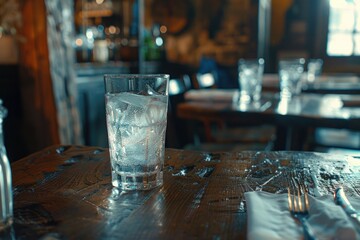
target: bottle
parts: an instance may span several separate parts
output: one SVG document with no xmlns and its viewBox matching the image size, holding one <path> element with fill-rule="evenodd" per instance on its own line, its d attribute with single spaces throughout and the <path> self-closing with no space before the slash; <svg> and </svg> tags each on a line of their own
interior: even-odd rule
<svg viewBox="0 0 360 240">
<path fill-rule="evenodd" d="M 11 170 L 9 161 L 7 156 L 6 149 L 4 144 L 3 127 L 2 123 L 7 114 L 7 110 L 2 106 L 2 101 L 0 98 L 0 230 L 8 226 L 12 223 L 13 213 L 13 202 L 12 183 Z"/>
</svg>

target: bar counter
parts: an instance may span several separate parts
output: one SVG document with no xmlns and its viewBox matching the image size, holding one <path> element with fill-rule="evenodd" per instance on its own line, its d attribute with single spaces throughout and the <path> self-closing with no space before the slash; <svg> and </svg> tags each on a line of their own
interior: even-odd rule
<svg viewBox="0 0 360 240">
<path fill-rule="evenodd" d="M 247 229 L 246 203 L 244 199 L 244 191 L 263 191 L 278 193 L 286 191 L 286 178 L 283 173 L 293 169 L 309 170 L 317 178 L 316 191 L 331 195 L 333 189 L 329 179 L 335 179 L 342 184 L 347 194 L 352 197 L 360 197 L 360 160 L 349 156 L 333 155 L 323 153 L 303 152 L 200 152 L 171 149 L 165 149 L 164 186 L 148 191 L 139 191 L 121 192 L 111 187 L 111 173 L 108 149 L 104 148 L 81 146 L 64 146 L 60 145 L 46 148 L 12 164 L 14 195 L 14 224 L 6 231 L 0 232 L 0 239 L 246 239 Z M 308 193 L 313 194 L 315 190 L 310 188 Z M 312 181 L 309 177 L 308 182 Z"/>
</svg>

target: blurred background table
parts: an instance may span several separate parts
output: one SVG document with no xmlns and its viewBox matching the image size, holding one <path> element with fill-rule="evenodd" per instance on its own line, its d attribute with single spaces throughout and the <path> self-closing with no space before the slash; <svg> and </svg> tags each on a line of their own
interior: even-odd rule
<svg viewBox="0 0 360 240">
<path fill-rule="evenodd" d="M 313 82 L 306 82 L 306 72 L 303 77 L 304 82 L 302 91 L 309 93 L 334 94 L 360 94 L 360 78 L 355 74 L 350 73 L 324 74 L 316 77 Z M 263 75 L 263 90 L 273 92 L 279 92 L 279 81 L 278 74 L 270 74 L 268 73 Z"/>
<path fill-rule="evenodd" d="M 256 106 L 250 106 L 243 105 L 238 102 L 238 90 L 203 89 L 188 91 L 185 95 L 185 102 L 179 104 L 177 108 L 177 113 L 180 118 L 204 123 L 206 130 L 208 136 L 212 130 L 208 127 L 214 122 L 232 123 L 239 126 L 249 123 L 260 125 L 263 124 L 270 124 L 276 126 L 277 129 L 274 150 L 312 150 L 313 139 L 309 139 L 316 128 L 326 128 L 360 130 L 360 98 L 358 95 L 346 94 L 325 94 L 303 93 L 289 100 L 281 100 L 278 93 L 263 92 L 260 103 Z"/>
<path fill-rule="evenodd" d="M 164 172 L 164 186 L 150 191 L 117 192 L 112 189 L 109 155 L 108 149 L 82 146 L 51 146 L 22 159 L 12 164 L 14 195 L 14 224 L 7 232 L 0 232 L 0 239 L 171 239 L 246 239 L 247 221 L 243 195 L 245 191 L 259 190 L 280 193 L 286 191 L 286 177 L 278 172 L 309 169 L 317 180 L 316 191 L 325 194 L 332 194 L 333 186 L 328 180 L 330 176 L 335 177 L 344 187 L 347 194 L 352 197 L 359 197 L 360 187 L 360 160 L 349 156 L 306 152 L 259 152 L 251 151 L 237 152 L 200 152 L 170 149 L 166 149 Z M 315 189 L 310 188 L 310 194 L 314 193 Z"/>
</svg>

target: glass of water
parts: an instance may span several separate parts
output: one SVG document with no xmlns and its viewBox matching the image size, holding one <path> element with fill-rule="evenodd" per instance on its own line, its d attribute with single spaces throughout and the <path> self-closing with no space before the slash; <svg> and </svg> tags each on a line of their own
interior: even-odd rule
<svg viewBox="0 0 360 240">
<path fill-rule="evenodd" d="M 123 74 L 123 75 L 104 75 L 105 87 L 106 115 L 110 157 L 112 172 L 112 185 L 122 190 L 146 190 L 154 188 L 163 184 L 163 169 L 165 145 L 165 137 L 167 122 L 168 96 L 168 89 L 169 75 L 164 74 L 144 75 Z"/>
<path fill-rule="evenodd" d="M 322 59 L 311 59 L 308 61 L 307 68 L 307 81 L 310 83 L 314 82 L 316 78 L 320 75 L 321 75 L 322 71 L 323 61 Z"/>
<path fill-rule="evenodd" d="M 301 92 L 302 84 L 302 76 L 304 71 L 304 67 L 305 59 L 303 58 L 298 58 L 296 59 L 283 59 L 279 61 L 279 70 L 280 90 L 280 94 L 281 98 L 285 99 L 287 98 L 288 99 L 294 96 L 299 94 Z"/>
<path fill-rule="evenodd" d="M 261 96 L 262 85 L 262 81 L 264 69 L 264 59 L 260 58 L 261 59 L 240 59 L 238 63 L 238 76 L 240 91 L 240 103 L 247 103 L 256 102 L 260 100 Z"/>
</svg>

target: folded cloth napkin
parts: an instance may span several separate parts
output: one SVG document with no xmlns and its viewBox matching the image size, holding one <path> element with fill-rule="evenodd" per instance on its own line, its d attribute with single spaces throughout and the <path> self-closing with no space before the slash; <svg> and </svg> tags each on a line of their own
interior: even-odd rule
<svg viewBox="0 0 360 240">
<path fill-rule="evenodd" d="M 288 209 L 288 205 L 287 194 L 273 194 L 265 192 L 247 192 L 245 195 L 247 209 L 248 231 L 248 239 L 303 239 L 303 227 L 297 223 L 291 216 Z M 327 239 L 360 239 L 360 230 L 356 223 L 346 215 L 342 208 L 334 203 L 333 197 L 328 195 L 316 198 L 309 196 L 310 207 L 309 212 L 310 214 L 308 220 L 318 240 Z M 348 198 L 355 208 L 360 209 L 360 201 Z"/>
</svg>

